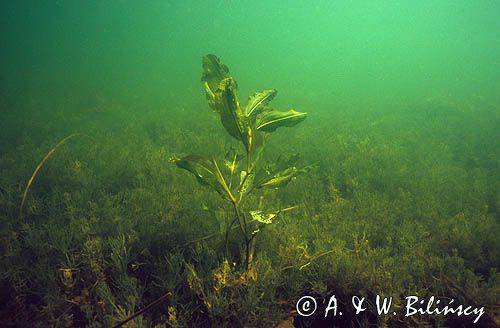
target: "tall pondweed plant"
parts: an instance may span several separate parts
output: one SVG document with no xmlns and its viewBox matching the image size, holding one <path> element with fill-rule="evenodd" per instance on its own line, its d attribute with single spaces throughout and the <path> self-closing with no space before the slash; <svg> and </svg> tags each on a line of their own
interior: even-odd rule
<svg viewBox="0 0 500 328">
<path fill-rule="evenodd" d="M 299 167 L 295 166 L 299 156 L 295 155 L 265 167 L 258 166 L 266 143 L 272 133 L 281 127 L 292 127 L 303 121 L 307 117 L 306 113 L 293 110 L 283 111 L 277 111 L 268 106 L 269 102 L 276 96 L 277 90 L 271 89 L 258 92 L 249 98 L 245 106 L 240 105 L 237 93 L 237 83 L 230 75 L 228 67 L 221 62 L 217 56 L 210 54 L 203 57 L 203 71 L 202 80 L 209 106 L 220 116 L 221 123 L 229 135 L 241 142 L 244 148 L 244 153 L 239 153 L 233 149 L 228 150 L 222 165 L 215 160 L 193 155 L 172 159 L 178 167 L 193 173 L 201 185 L 208 186 L 217 192 L 231 204 L 234 214 L 226 231 L 226 247 L 229 231 L 237 224 L 245 243 L 245 270 L 248 270 L 252 263 L 255 247 L 256 236 L 265 225 L 271 224 L 278 214 L 296 208 L 292 206 L 269 210 L 254 204 L 258 203 L 263 207 L 262 196 L 260 202 L 246 202 L 247 198 L 258 191 L 264 189 L 277 189 L 287 184 L 299 175 L 309 170 L 311 166 Z"/>
</svg>

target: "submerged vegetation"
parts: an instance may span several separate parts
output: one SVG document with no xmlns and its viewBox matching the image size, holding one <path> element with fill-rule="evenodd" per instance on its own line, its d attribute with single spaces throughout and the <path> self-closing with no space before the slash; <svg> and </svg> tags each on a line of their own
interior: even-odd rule
<svg viewBox="0 0 500 328">
<path fill-rule="evenodd" d="M 252 195 L 255 190 L 264 188 L 275 189 L 286 185 L 300 174 L 307 171 L 308 167 L 299 168 L 295 166 L 298 159 L 297 155 L 269 166 L 265 169 L 256 170 L 262 154 L 265 143 L 271 133 L 280 127 L 296 125 L 306 118 L 306 114 L 292 110 L 285 112 L 277 111 L 267 106 L 276 94 L 276 90 L 271 89 L 256 93 L 249 99 L 247 104 L 243 109 L 240 105 L 236 89 L 237 83 L 229 74 L 228 68 L 214 55 L 205 55 L 203 59 L 203 81 L 208 101 L 213 110 L 219 114 L 222 124 L 228 133 L 242 143 L 245 149 L 245 156 L 241 156 L 238 152 L 232 149 L 228 150 L 222 170 L 215 159 L 211 160 L 192 155 L 185 156 L 181 159 L 173 159 L 176 165 L 193 173 L 200 184 L 209 186 L 230 202 L 234 211 L 234 217 L 226 223 L 226 242 L 229 233 L 235 223 L 239 225 L 245 244 L 245 270 L 249 270 L 254 256 L 256 237 L 266 224 L 270 224 L 279 213 L 293 209 L 294 205 L 270 211 L 262 208 L 251 210 L 244 209 L 244 202 Z M 265 199 L 262 195 L 259 201 L 254 201 L 252 206 L 263 205 Z M 245 168 L 239 169 L 242 160 Z"/>
<path fill-rule="evenodd" d="M 176 108 L 170 103 L 159 110 L 138 110 L 141 106 L 106 98 L 79 99 L 71 94 L 56 107 L 41 100 L 20 104 L 27 116 L 5 114 L 0 163 L 0 326 L 105 327 L 119 324 L 150 304 L 156 304 L 127 322 L 126 327 L 227 327 L 289 325 L 305 326 L 327 322 L 332 326 L 447 327 L 470 327 L 474 318 L 436 315 L 396 316 L 377 316 L 375 304 L 367 303 L 367 311 L 357 315 L 347 306 L 342 317 L 296 317 L 295 302 L 305 295 L 313 295 L 320 304 L 334 294 L 346 303 L 353 294 L 373 300 L 375 295 L 392 296 L 396 307 L 402 306 L 405 296 L 453 298 L 457 303 L 484 306 L 486 313 L 474 327 L 493 327 L 498 324 L 500 297 L 500 139 L 498 135 L 499 109 L 474 97 L 464 104 L 445 99 L 433 99 L 381 111 L 363 108 L 318 112 L 293 129 L 276 129 L 301 122 L 306 116 L 296 111 L 278 112 L 267 107 L 277 91 L 267 90 L 254 94 L 243 108 L 239 105 L 235 83 L 228 70 L 215 56 L 205 56 L 203 80 L 209 106 L 219 115 L 199 110 L 202 100 Z M 89 137 L 75 138 L 57 149 L 38 172 L 18 216 L 27 181 L 36 166 L 59 140 L 78 131 Z M 169 162 L 172 158 L 177 165 L 193 173 L 197 179 L 191 179 Z M 318 169 L 299 165 L 297 153 Z M 51 112 L 38 111 L 39 106 L 51 106 Z M 187 151 L 201 155 L 173 156 Z M 225 130 L 216 128 L 219 118 Z M 300 179 L 292 178 L 308 170 Z M 200 183 L 211 188 L 198 188 Z"/>
</svg>

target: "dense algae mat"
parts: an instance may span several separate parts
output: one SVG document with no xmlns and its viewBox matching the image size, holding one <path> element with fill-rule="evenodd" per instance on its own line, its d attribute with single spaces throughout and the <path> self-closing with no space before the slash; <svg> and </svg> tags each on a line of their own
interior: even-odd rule
<svg viewBox="0 0 500 328">
<path fill-rule="evenodd" d="M 210 54 L 203 59 L 203 84 L 209 105 L 215 113 L 197 108 L 191 117 L 180 111 L 124 113 L 120 104 L 102 106 L 99 123 L 84 120 L 75 109 L 74 116 L 52 114 L 52 120 L 35 120 L 24 128 L 52 137 L 48 139 L 24 137 L 0 156 L 0 204 L 0 326 L 113 326 L 146 309 L 128 322 L 127 326 L 226 327 L 321 324 L 340 327 L 373 325 L 395 327 L 410 326 L 493 327 L 498 319 L 500 287 L 499 262 L 500 257 L 499 216 L 500 203 L 499 142 L 497 127 L 498 110 L 478 101 L 463 105 L 440 101 L 422 104 L 411 114 L 395 111 L 362 118 L 348 111 L 325 119 L 311 107 L 309 118 L 297 111 L 276 111 L 269 106 L 277 91 L 270 89 L 254 94 L 244 107 L 239 103 L 236 82 L 218 58 Z M 447 303 L 452 297 L 458 305 L 484 306 L 486 312 L 474 326 L 474 317 L 429 315 L 404 316 L 405 297 L 414 295 L 427 299 L 434 295 Z M 306 319 L 298 319 L 295 304 L 303 295 L 313 295 L 321 308 L 332 294 L 342 301 L 342 317 L 323 319 L 321 313 Z M 77 138 L 58 148 L 39 171 L 27 197 L 19 221 L 19 207 L 27 179 L 44 156 L 63 137 L 46 131 L 71 135 L 60 126 L 79 127 L 92 138 Z M 374 296 L 392 297 L 398 315 L 378 316 Z M 367 310 L 357 316 L 347 304 L 352 296 L 367 297 Z M 194 178 L 169 163 L 169 159 L 194 174 Z"/>
</svg>

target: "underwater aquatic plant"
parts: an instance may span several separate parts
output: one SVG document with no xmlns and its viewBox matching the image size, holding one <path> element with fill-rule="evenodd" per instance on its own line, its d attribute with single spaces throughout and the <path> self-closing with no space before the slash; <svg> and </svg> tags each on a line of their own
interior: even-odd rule
<svg viewBox="0 0 500 328">
<path fill-rule="evenodd" d="M 299 156 L 295 155 L 276 164 L 271 168 L 257 170 L 257 165 L 261 157 L 266 142 L 270 135 L 280 127 L 292 127 L 306 119 L 307 113 L 293 110 L 283 111 L 277 111 L 268 106 L 269 102 L 275 97 L 277 90 L 270 89 L 259 92 L 250 97 L 246 105 L 242 107 L 239 102 L 237 92 L 237 83 L 229 74 L 229 68 L 221 62 L 217 56 L 211 54 L 203 56 L 203 71 L 202 80 L 209 105 L 220 117 L 221 122 L 228 134 L 242 143 L 245 151 L 244 156 L 231 149 L 227 152 L 224 164 L 220 165 L 215 159 L 209 159 L 194 155 L 172 159 L 178 167 L 193 173 L 200 184 L 211 187 L 231 203 L 234 211 L 234 217 L 225 236 L 236 222 L 239 226 L 245 242 L 245 269 L 248 270 L 253 258 L 256 236 L 263 226 L 271 223 L 279 213 L 290 210 L 297 206 L 293 206 L 269 211 L 260 208 L 250 209 L 244 206 L 247 196 L 262 188 L 275 189 L 284 186 L 297 176 L 309 170 L 310 166 L 300 167 L 295 166 Z"/>
<path fill-rule="evenodd" d="M 66 137 L 59 141 L 57 145 L 52 148 L 44 157 L 39 163 L 33 172 L 28 181 L 23 193 L 21 203 L 19 210 L 19 214 L 18 216 L 20 220 L 22 216 L 23 207 L 30 188 L 33 182 L 39 171 L 43 166 L 47 160 L 51 157 L 56 150 L 68 140 L 74 137 L 79 135 L 79 133 L 75 133 Z"/>
</svg>

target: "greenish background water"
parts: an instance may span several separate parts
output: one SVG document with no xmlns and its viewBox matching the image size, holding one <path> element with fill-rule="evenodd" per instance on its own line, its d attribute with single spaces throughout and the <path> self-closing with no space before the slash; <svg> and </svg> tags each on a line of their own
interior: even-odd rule
<svg viewBox="0 0 500 328">
<path fill-rule="evenodd" d="M 256 89 L 274 87 L 280 91 L 280 99 L 310 111 L 330 111 L 334 108 L 349 106 L 354 112 L 357 106 L 391 107 L 432 97 L 446 97 L 457 99 L 479 96 L 497 103 L 500 86 L 500 53 L 499 24 L 500 4 L 496 1 L 242 1 L 91 1 L 26 1 L 3 3 L 1 17 L 2 60 L 1 72 L 4 97 L 30 93 L 55 96 L 66 93 L 96 93 L 124 98 L 141 98 L 151 102 L 188 102 L 201 99 L 199 90 L 200 58 L 204 53 L 214 53 L 223 58 L 239 81 L 244 96 Z"/>
</svg>

